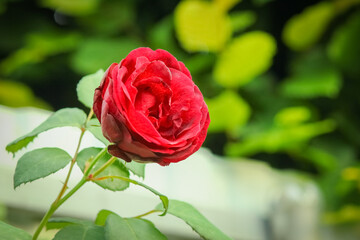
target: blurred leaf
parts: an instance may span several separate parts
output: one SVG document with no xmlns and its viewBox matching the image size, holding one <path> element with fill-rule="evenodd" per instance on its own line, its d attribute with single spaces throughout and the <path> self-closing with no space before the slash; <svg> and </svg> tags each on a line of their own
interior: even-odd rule
<svg viewBox="0 0 360 240">
<path fill-rule="evenodd" d="M 23 230 L 12 226 L 0 221 L 0 239 L 7 240 L 31 240 L 31 235 Z"/>
<path fill-rule="evenodd" d="M 214 54 L 210 53 L 200 53 L 193 55 L 189 58 L 187 58 L 184 62 L 185 66 L 188 68 L 192 75 L 201 74 L 199 73 L 207 72 L 211 69 L 216 59 L 216 57 Z"/>
<path fill-rule="evenodd" d="M 312 98 L 322 96 L 333 98 L 336 97 L 341 87 L 341 75 L 335 70 L 330 68 L 326 70 L 321 70 L 312 74 L 296 76 L 285 80 L 281 87 L 281 91 L 284 96 L 296 98 Z"/>
<path fill-rule="evenodd" d="M 88 15 L 92 13 L 97 10 L 100 0 L 40 0 L 40 2 L 43 7 L 47 7 L 66 14 L 75 16 L 79 16 Z"/>
<path fill-rule="evenodd" d="M 262 132 L 248 136 L 240 142 L 232 143 L 228 143 L 225 147 L 225 151 L 228 156 L 246 156 L 260 152 L 274 153 L 277 152 L 290 150 L 299 146 L 305 143 L 311 139 L 319 135 L 331 132 L 335 129 L 335 122 L 330 119 L 322 121 L 293 126 L 281 127 L 274 127 L 268 130 L 269 131 Z"/>
<path fill-rule="evenodd" d="M 206 100 L 209 110 L 211 121 L 208 131 L 211 132 L 231 131 L 244 125 L 247 121 L 249 119 L 251 110 L 247 103 L 237 94 L 231 91 L 225 91 L 215 98 Z M 231 111 L 228 109 L 231 108 Z"/>
<path fill-rule="evenodd" d="M 252 11 L 240 11 L 236 12 L 232 12 L 230 15 L 230 19 L 233 33 L 234 32 L 237 32 L 242 31 L 254 24 L 256 20 L 256 14 Z"/>
<path fill-rule="evenodd" d="M 69 225 L 75 225 L 73 224 L 82 225 L 93 225 L 93 223 L 89 221 L 85 220 L 81 220 L 73 218 L 67 217 L 59 217 L 55 218 L 50 218 L 47 223 L 46 225 L 46 229 L 48 230 L 53 229 L 60 229 L 65 227 Z"/>
<path fill-rule="evenodd" d="M 231 9 L 233 7 L 238 3 L 242 1 L 243 0 L 214 0 L 214 3 L 217 7 L 223 11 L 227 11 Z"/>
<path fill-rule="evenodd" d="M 151 29 L 148 34 L 148 41 L 150 45 L 151 48 L 156 49 L 163 49 L 168 51 L 174 55 L 178 59 L 183 61 L 186 57 L 182 50 L 179 48 L 174 35 L 174 24 L 173 15 L 169 15 L 160 21 L 155 24 Z"/>
<path fill-rule="evenodd" d="M 231 239 L 222 232 L 208 220 L 196 209 L 188 203 L 176 200 L 170 200 L 169 206 L 168 213 L 173 215 L 183 220 L 195 231 L 204 239 L 211 240 L 220 240 L 224 239 L 229 240 Z M 155 209 L 162 209 L 162 205 L 157 205 Z"/>
<path fill-rule="evenodd" d="M 0 104 L 12 107 L 19 107 L 30 106 L 34 107 L 47 109 L 51 109 L 51 108 L 47 103 L 40 99 L 35 96 L 30 88 L 24 84 L 19 82 L 0 80 Z"/>
<path fill-rule="evenodd" d="M 76 19 L 80 22 L 80 24 L 93 33 L 99 36 L 114 36 L 119 35 L 119 33 L 131 28 L 135 28 L 136 18 L 135 6 L 134 1 L 104 1 L 100 0 L 101 2 L 100 6 L 96 8 L 96 10 L 93 14 Z"/>
<path fill-rule="evenodd" d="M 114 214 L 110 214 L 107 218 L 105 225 L 105 234 L 106 240 L 138 240 L 142 239 L 151 240 L 161 240 L 168 238 L 160 232 L 154 225 L 154 224 L 147 220 L 134 218 L 123 218 L 119 216 Z"/>
<path fill-rule="evenodd" d="M 252 0 L 252 2 L 256 5 L 261 5 L 259 6 L 264 5 L 270 2 L 275 1 L 273 0 Z"/>
<path fill-rule="evenodd" d="M 73 69 L 83 74 L 88 74 L 96 72 L 99 69 L 107 69 L 111 64 L 115 62 L 117 63 L 127 56 L 130 51 L 141 46 L 139 42 L 133 39 L 128 38 L 124 39 L 100 39 L 91 38 L 84 40 L 77 52 L 73 55 L 72 64 Z"/>
<path fill-rule="evenodd" d="M 360 0 L 333 0 L 334 7 L 338 13 L 341 13 L 346 11 L 350 8 L 356 5 L 360 4 Z"/>
<path fill-rule="evenodd" d="M 89 108 L 92 108 L 95 89 L 100 86 L 100 84 L 104 76 L 104 70 L 100 69 L 95 73 L 84 76 L 79 82 L 76 89 L 79 101 Z"/>
<path fill-rule="evenodd" d="M 42 33 L 33 33 L 27 36 L 26 41 L 24 47 L 14 52 L 4 60 L 0 62 L 0 71 L 7 75 L 11 73 L 18 68 L 26 64 L 31 64 L 40 62 L 44 61 L 47 57 L 70 51 L 77 47 L 80 40 L 80 36 L 78 34 L 74 33 L 48 32 Z"/>
<path fill-rule="evenodd" d="M 102 132 L 102 130 L 99 122 L 97 118 L 91 118 L 87 124 L 87 125 L 86 129 L 90 131 L 96 138 L 106 145 L 106 146 L 110 144 L 110 143 L 104 136 Z"/>
<path fill-rule="evenodd" d="M 354 223 L 358 223 L 360 220 L 360 206 L 354 205 L 347 205 L 343 207 L 343 208 L 336 212 L 330 212 L 325 215 L 324 219 L 327 224 L 335 224 Z"/>
<path fill-rule="evenodd" d="M 346 23 L 338 28 L 335 32 L 331 38 L 327 51 L 330 58 L 348 74 L 356 78 L 360 78 L 360 69 L 358 64 L 360 61 L 360 24 L 360 11 L 357 11 L 350 17 Z"/>
<path fill-rule="evenodd" d="M 334 7 L 332 3 L 324 1 L 306 8 L 304 11 L 297 15 L 294 15 L 286 24 L 283 31 L 283 40 L 286 45 L 293 50 L 298 51 L 306 50 L 318 41 L 321 37 L 330 22 L 335 15 Z"/>
<path fill-rule="evenodd" d="M 61 149 L 57 148 L 39 148 L 26 153 L 19 159 L 15 170 L 14 179 L 14 189 L 23 183 L 31 182 L 40 178 L 43 178 L 63 168 L 71 161 L 72 157 L 68 153 Z"/>
<path fill-rule="evenodd" d="M 247 83 L 259 75 L 268 70 L 272 63 L 272 59 L 276 52 L 276 43 L 274 38 L 270 35 L 264 32 L 258 31 L 254 31 L 242 35 L 234 39 L 233 40 L 220 55 L 214 69 L 214 79 L 220 84 L 225 87 L 238 87 Z"/>
<path fill-rule="evenodd" d="M 71 239 L 82 240 L 104 240 L 106 239 L 104 235 L 104 228 L 99 226 L 93 225 L 70 225 L 63 228 L 58 232 L 57 233 L 53 239 L 54 240 L 67 240 Z"/>
<path fill-rule="evenodd" d="M 190 52 L 203 51 L 217 52 L 223 48 L 225 44 L 231 36 L 231 27 L 229 18 L 217 5 L 206 1 L 181 1 L 176 8 L 174 17 L 177 36 L 183 48 Z"/>
<path fill-rule="evenodd" d="M 342 85 L 342 80 L 341 75 L 337 69 L 330 63 L 325 54 L 320 48 L 320 50 L 316 49 L 307 53 L 293 63 L 292 76 L 284 81 L 281 87 L 281 92 L 284 96 L 292 98 L 303 98 L 326 97 L 335 98 L 338 94 Z"/>
<path fill-rule="evenodd" d="M 129 178 L 129 172 L 122 163 L 118 160 L 116 161 L 97 176 L 99 178 L 106 176 L 119 176 Z M 124 190 L 130 186 L 128 182 L 118 179 L 106 179 L 97 181 L 93 181 L 103 188 L 108 189 L 112 191 L 120 191 Z M 86 163 L 89 159 L 96 156 L 102 149 L 98 148 L 90 147 L 92 148 L 87 148 L 82 150 L 78 155 L 77 160 L 77 164 L 84 173 Z M 93 171 L 97 170 L 111 158 L 110 154 L 106 153 L 103 157 L 101 157 L 95 165 Z"/>
<path fill-rule="evenodd" d="M 18 138 L 10 143 L 5 147 L 8 152 L 14 153 L 26 146 L 36 137 L 41 133 L 48 130 L 55 128 L 69 126 L 81 128 L 86 120 L 86 114 L 81 110 L 77 108 L 63 108 L 49 116 L 46 120 L 33 130 L 29 133 Z"/>
<path fill-rule="evenodd" d="M 275 119 L 274 118 L 276 124 L 282 126 L 292 126 L 297 125 L 306 121 L 310 119 L 312 114 L 309 108 L 301 106 L 297 106 L 299 107 L 291 107 L 283 109 L 279 112 L 276 114 Z"/>
</svg>

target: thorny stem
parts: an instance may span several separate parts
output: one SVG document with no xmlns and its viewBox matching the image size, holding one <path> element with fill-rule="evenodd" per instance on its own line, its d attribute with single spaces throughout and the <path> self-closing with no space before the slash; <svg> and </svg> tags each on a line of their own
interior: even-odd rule
<svg viewBox="0 0 360 240">
<path fill-rule="evenodd" d="M 76 150 L 74 156 L 71 161 L 69 170 L 62 188 L 61 189 L 57 197 L 53 203 L 52 203 L 50 208 L 44 216 L 34 234 L 32 239 L 35 240 L 37 239 L 44 226 L 45 226 L 48 220 L 61 204 L 65 201 L 77 191 L 86 181 L 85 175 L 78 184 L 68 193 L 62 198 L 66 191 L 68 186 L 68 181 L 69 181 L 72 170 L 77 158 L 82 140 L 83 137 L 86 130 L 86 125 L 93 115 L 93 109 L 91 109 L 90 113 L 89 113 L 85 122 L 81 129 L 81 133 L 78 142 Z"/>
</svg>

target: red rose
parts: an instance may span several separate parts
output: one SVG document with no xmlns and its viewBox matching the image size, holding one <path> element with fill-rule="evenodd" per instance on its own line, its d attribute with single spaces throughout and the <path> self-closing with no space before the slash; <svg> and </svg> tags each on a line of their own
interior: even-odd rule
<svg viewBox="0 0 360 240">
<path fill-rule="evenodd" d="M 128 56 L 118 64 L 113 63 L 107 70 L 100 86 L 95 90 L 93 110 L 101 124 L 103 135 L 114 144 L 109 146 L 108 150 L 112 155 L 122 158 L 127 161 L 155 162 L 164 165 L 183 160 L 199 149 L 205 139 L 208 126 L 210 122 L 208 110 L 201 93 L 197 86 L 193 82 L 190 73 L 183 63 L 179 61 L 167 51 L 159 49 L 155 51 L 148 48 L 139 48 L 130 52 Z"/>
</svg>

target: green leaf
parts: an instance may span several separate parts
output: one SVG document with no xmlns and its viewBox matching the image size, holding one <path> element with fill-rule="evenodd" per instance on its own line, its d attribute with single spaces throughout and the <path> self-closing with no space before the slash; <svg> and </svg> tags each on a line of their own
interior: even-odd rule
<svg viewBox="0 0 360 240">
<path fill-rule="evenodd" d="M 251 110 L 249 106 L 239 95 L 232 91 L 223 91 L 220 95 L 215 98 L 206 100 L 209 110 L 211 121 L 208 131 L 211 132 L 232 131 L 236 128 L 238 128 L 242 126 L 246 123 L 250 116 Z M 227 110 L 229 106 L 232 106 L 232 111 Z"/>
<path fill-rule="evenodd" d="M 174 21 L 176 33 L 179 40 L 183 48 L 189 51 L 193 52 L 197 51 L 216 52 L 222 49 L 231 36 L 231 26 L 229 18 L 226 13 L 215 4 L 207 1 L 181 1 L 177 6 L 175 10 Z"/>
<path fill-rule="evenodd" d="M 181 201 L 175 200 L 170 200 L 169 206 L 168 213 L 173 215 L 183 220 L 195 231 L 203 238 L 209 240 L 222 240 L 224 239 L 229 240 L 231 239 L 222 232 L 201 214 L 199 211 L 189 204 Z M 158 205 L 155 209 L 162 209 L 162 205 Z"/>
<path fill-rule="evenodd" d="M 140 177 L 144 178 L 145 176 L 145 163 L 140 163 L 133 161 L 129 163 L 124 161 L 124 163 L 125 167 L 129 170 L 134 174 Z"/>
<path fill-rule="evenodd" d="M 306 50 L 318 41 L 326 29 L 326 28 L 332 19 L 335 15 L 335 10 L 332 3 L 323 1 L 317 4 L 309 7 L 299 14 L 292 17 L 286 24 L 283 31 L 283 40 L 286 45 L 293 50 L 299 51 Z"/>
<path fill-rule="evenodd" d="M 100 1 L 101 0 L 41 0 L 40 2 L 42 6 L 50 8 L 68 15 L 77 16 L 81 16 L 88 15 L 96 11 L 98 8 Z"/>
<path fill-rule="evenodd" d="M 358 64 L 360 61 L 360 43 L 360 11 L 357 11 L 349 17 L 345 24 L 344 24 L 337 29 L 336 30 L 331 38 L 327 48 L 327 52 L 330 59 L 340 67 L 346 74 L 350 76 L 356 80 L 360 78 L 360 69 Z"/>
<path fill-rule="evenodd" d="M 12 107 L 19 107 L 30 106 L 47 109 L 52 109 L 49 105 L 41 99 L 36 97 L 30 88 L 24 84 L 19 82 L 8 80 L 0 80 L 0 104 Z"/>
<path fill-rule="evenodd" d="M 69 225 L 75 225 L 73 224 L 82 225 L 93 225 L 93 223 L 91 221 L 75 219 L 76 218 L 64 217 L 60 217 L 58 218 L 53 218 L 49 219 L 46 225 L 46 229 L 48 230 L 53 229 L 60 229 L 65 227 Z"/>
<path fill-rule="evenodd" d="M 158 240 L 167 239 L 165 235 L 164 235 L 149 221 L 143 219 L 131 218 L 123 218 L 119 216 L 114 214 L 110 214 L 106 220 L 105 229 L 105 234 L 106 240 L 138 240 L 142 239 L 151 240 Z"/>
<path fill-rule="evenodd" d="M 55 236 L 53 240 L 67 240 L 71 239 L 82 240 L 105 240 L 104 232 L 104 228 L 99 226 L 93 225 L 69 225 L 60 230 Z"/>
<path fill-rule="evenodd" d="M 20 229 L 7 224 L 1 221 L 0 222 L 0 239 L 5 240 L 31 240 L 31 238 L 32 238 L 30 234 Z"/>
<path fill-rule="evenodd" d="M 104 75 L 104 70 L 100 69 L 95 73 L 87 75 L 82 78 L 77 85 L 77 92 L 78 100 L 86 106 L 90 108 L 92 108 L 95 89 L 99 86 Z"/>
<path fill-rule="evenodd" d="M 95 222 L 96 225 L 103 226 L 105 225 L 107 217 L 111 214 L 116 214 L 113 212 L 108 210 L 104 210 L 104 209 L 100 211 L 99 212 L 97 215 Z"/>
<path fill-rule="evenodd" d="M 129 173 L 125 166 L 118 160 L 108 167 L 101 173 L 96 177 L 100 178 L 106 176 L 116 176 L 129 178 Z M 95 183 L 104 188 L 114 191 L 121 191 L 129 187 L 129 182 L 118 179 L 114 179 L 109 179 L 94 181 Z M 86 161 L 95 156 L 103 149 L 97 148 L 91 147 L 93 148 L 87 148 L 82 150 L 78 155 L 77 159 L 77 163 L 81 170 L 84 171 Z M 98 160 L 93 169 L 94 172 L 98 169 L 111 158 L 110 154 L 106 153 L 105 155 Z"/>
<path fill-rule="evenodd" d="M 87 124 L 86 129 L 92 133 L 95 137 L 106 145 L 106 146 L 110 144 L 110 143 L 103 135 L 102 131 L 101 126 L 97 118 L 93 118 L 89 120 Z"/>
<path fill-rule="evenodd" d="M 41 178 L 45 177 L 63 168 L 71 161 L 72 157 L 68 153 L 61 149 L 57 148 L 41 148 L 26 153 L 19 159 L 15 170 L 14 179 L 14 189 L 23 183 L 31 182 L 35 180 Z"/>
<path fill-rule="evenodd" d="M 230 14 L 230 19 L 233 32 L 237 32 L 242 31 L 254 24 L 256 20 L 256 15 L 254 12 L 250 11 L 237 11 L 239 12 L 234 12 Z"/>
<path fill-rule="evenodd" d="M 337 96 L 342 86 L 342 80 L 340 72 L 331 64 L 325 54 L 325 52 L 320 49 L 315 49 L 308 52 L 300 57 L 292 63 L 292 76 L 291 76 L 283 82 L 280 89 L 282 94 L 287 97 L 296 98 L 328 97 L 333 98 Z"/>
<path fill-rule="evenodd" d="M 43 132 L 54 128 L 61 127 L 70 126 L 77 127 L 81 128 L 86 120 L 86 114 L 81 110 L 77 108 L 64 108 L 54 113 L 46 120 L 32 131 L 29 133 L 17 139 L 10 143 L 5 147 L 8 152 L 14 153 L 26 146 L 39 134 Z"/>
<path fill-rule="evenodd" d="M 220 55 L 215 65 L 213 74 L 216 81 L 222 86 L 232 88 L 241 86 L 249 82 L 261 74 L 268 70 L 272 63 L 272 59 L 276 52 L 276 43 L 274 38 L 270 34 L 259 31 L 254 31 L 243 34 L 239 37 L 233 39 L 233 40 Z"/>
<path fill-rule="evenodd" d="M 49 56 L 52 56 L 70 51 L 77 47 L 77 45 L 80 41 L 80 35 L 77 33 L 68 33 L 53 31 L 38 33 L 32 33 L 26 36 L 25 42 L 25 46 L 15 51 L 6 58 L 0 62 L 0 71 L 6 75 L 8 75 L 12 73 L 19 68 L 28 64 L 33 64 L 45 61 Z"/>
<path fill-rule="evenodd" d="M 314 72 L 311 74 L 302 75 L 294 76 L 285 80 L 281 87 L 281 93 L 285 96 L 295 98 L 311 98 L 323 96 L 325 97 L 334 98 L 337 96 L 342 84 L 342 81 L 340 73 L 333 69 L 329 68 L 330 69 L 326 69 Z"/>
<path fill-rule="evenodd" d="M 83 41 L 77 52 L 73 56 L 71 65 L 74 69 L 80 73 L 85 74 L 95 73 L 99 69 L 107 69 L 111 64 L 115 62 L 119 62 L 128 55 L 130 51 L 143 45 L 138 41 L 133 39 L 128 38 L 118 39 L 104 39 L 90 38 Z"/>
</svg>

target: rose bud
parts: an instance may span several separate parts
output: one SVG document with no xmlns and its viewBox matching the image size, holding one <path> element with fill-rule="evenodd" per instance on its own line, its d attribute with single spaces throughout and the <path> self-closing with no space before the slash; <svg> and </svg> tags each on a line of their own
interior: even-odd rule
<svg viewBox="0 0 360 240">
<path fill-rule="evenodd" d="M 132 160 L 140 162 L 155 162 L 164 166 L 174 162 L 178 162 L 185 159 L 199 149 L 205 139 L 208 126 L 210 122 L 208 109 L 199 88 L 193 82 L 189 71 L 183 63 L 179 61 L 167 51 L 159 49 L 154 51 L 149 48 L 139 48 L 130 52 L 128 56 L 119 63 L 113 63 L 107 70 L 99 87 L 95 90 L 93 110 L 101 124 L 103 134 L 112 144 L 108 148 L 109 153 L 130 162 Z"/>
</svg>

